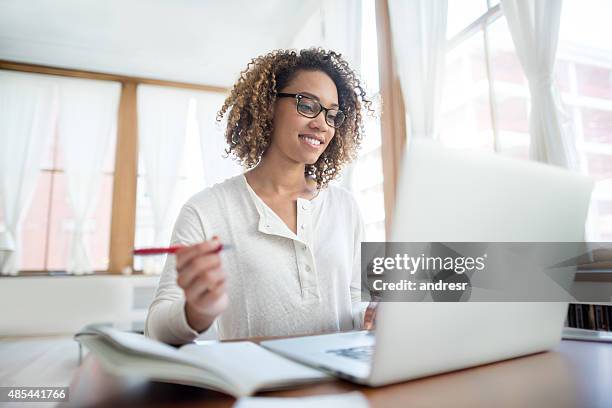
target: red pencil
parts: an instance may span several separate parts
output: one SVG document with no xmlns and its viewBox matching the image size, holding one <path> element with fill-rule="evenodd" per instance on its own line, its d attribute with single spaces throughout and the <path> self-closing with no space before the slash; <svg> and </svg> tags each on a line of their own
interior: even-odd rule
<svg viewBox="0 0 612 408">
<path fill-rule="evenodd" d="M 134 255 L 144 256 L 149 255 L 173 254 L 185 246 L 178 245 L 176 246 L 165 247 L 155 248 L 145 248 L 135 249 L 133 252 Z M 213 253 L 217 253 L 223 250 L 228 249 L 232 249 L 234 246 L 226 244 L 221 244 Z"/>
</svg>

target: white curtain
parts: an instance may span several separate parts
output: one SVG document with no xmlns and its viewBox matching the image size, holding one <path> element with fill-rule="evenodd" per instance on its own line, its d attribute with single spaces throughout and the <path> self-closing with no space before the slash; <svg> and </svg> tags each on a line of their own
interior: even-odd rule
<svg viewBox="0 0 612 408">
<path fill-rule="evenodd" d="M 349 63 L 349 66 L 361 76 L 362 21 L 362 12 L 361 1 L 349 0 L 337 0 L 333 1 L 324 1 L 321 8 L 322 26 L 322 45 L 326 48 L 333 50 L 342 54 L 343 58 Z M 340 186 L 351 189 L 354 170 L 355 162 L 351 162 L 343 171 L 342 177 L 338 181 Z M 376 16 L 370 16 L 372 19 Z"/>
<path fill-rule="evenodd" d="M 319 46 L 340 53 L 354 71 L 361 75 L 362 23 L 362 6 L 360 0 L 325 0 L 320 3 L 320 7 L 305 21 L 291 43 L 291 47 L 299 49 Z M 345 188 L 351 189 L 355 163 L 353 162 L 344 168 L 342 176 L 337 182 Z M 376 18 L 373 15 L 367 18 Z"/>
<path fill-rule="evenodd" d="M 393 46 L 404 99 L 409 115 L 409 126 L 410 136 L 433 138 L 437 137 L 437 129 L 438 115 L 444 76 L 444 65 L 446 52 L 447 0 L 388 0 Z"/>
<path fill-rule="evenodd" d="M 361 57 L 361 1 L 349 0 L 335 0 L 331 1 L 327 0 L 322 3 L 322 27 L 323 33 L 322 38 L 324 47 L 335 51 L 341 53 L 352 69 L 360 73 Z"/>
<path fill-rule="evenodd" d="M 88 235 L 92 233 L 88 228 L 88 221 L 95 207 L 101 184 L 104 160 L 111 142 L 116 137 L 116 126 L 121 85 L 115 82 L 74 79 L 59 79 L 60 92 L 59 125 L 58 129 L 60 146 L 64 161 L 69 202 L 73 211 L 74 220 L 67 267 L 67 272 L 75 274 L 92 273 L 93 269 L 88 248 Z"/>
<path fill-rule="evenodd" d="M 137 90 L 140 152 L 142 161 L 144 165 L 145 181 L 152 205 L 154 222 L 154 245 L 159 246 L 167 245 L 170 239 L 169 228 L 171 223 L 168 219 L 175 193 L 185 146 L 189 101 L 193 94 L 189 91 L 178 90 L 166 87 L 147 85 L 139 85 Z M 144 261 L 143 269 L 145 273 L 157 273 L 161 271 L 163 260 L 157 259 L 148 259 Z"/>
<path fill-rule="evenodd" d="M 290 47 L 299 49 L 320 46 L 340 53 L 353 69 L 359 72 L 361 59 L 361 1 L 349 0 L 325 0 L 320 3 L 320 8 L 314 11 L 312 15 L 305 21 L 300 30 L 292 40 Z"/>
<path fill-rule="evenodd" d="M 501 7 L 506 17 L 518 57 L 528 80 L 531 96 L 530 129 L 531 142 L 530 147 L 530 157 L 535 160 L 573 169 L 578 167 L 576 150 L 567 120 L 562 112 L 561 104 L 553 78 L 554 65 L 558 41 L 562 0 L 501 0 Z"/>
<path fill-rule="evenodd" d="M 21 251 L 20 224 L 30 204 L 39 175 L 43 152 L 53 132 L 56 113 L 56 93 L 51 83 L 35 75 L 4 71 L 0 71 L 0 209 L 5 224 L 0 226 L 0 274 L 17 274 L 20 266 Z"/>
<path fill-rule="evenodd" d="M 225 99 L 226 95 L 218 93 L 206 92 L 200 92 L 195 95 L 197 103 L 197 118 L 199 131 L 201 152 L 204 178 L 206 186 L 210 186 L 223 181 L 228 178 L 241 173 L 243 168 L 230 157 L 226 158 L 225 149 L 227 145 L 225 140 L 223 124 L 216 121 L 216 113 L 221 107 Z"/>
</svg>

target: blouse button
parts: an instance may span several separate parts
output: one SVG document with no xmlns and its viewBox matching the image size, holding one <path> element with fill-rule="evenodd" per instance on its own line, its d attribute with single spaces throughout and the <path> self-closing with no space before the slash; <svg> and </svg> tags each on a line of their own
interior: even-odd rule
<svg viewBox="0 0 612 408">
<path fill-rule="evenodd" d="M 311 270 L 310 266 L 308 265 L 307 264 L 305 268 L 307 272 L 310 272 Z"/>
<path fill-rule="evenodd" d="M 304 210 L 308 210 L 309 208 L 308 204 L 304 203 L 302 205 L 302 209 Z"/>
<path fill-rule="evenodd" d="M 301 224 L 300 227 L 303 231 L 305 229 L 305 225 L 303 224 Z"/>
</svg>

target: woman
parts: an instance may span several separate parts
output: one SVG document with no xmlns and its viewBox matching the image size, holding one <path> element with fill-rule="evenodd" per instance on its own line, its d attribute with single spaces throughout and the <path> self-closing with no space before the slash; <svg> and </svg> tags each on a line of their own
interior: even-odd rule
<svg viewBox="0 0 612 408">
<path fill-rule="evenodd" d="M 253 59 L 242 73 L 217 116 L 218 121 L 227 116 L 226 140 L 229 145 L 227 151 L 249 169 L 246 173 L 206 189 L 192 197 L 183 207 L 176 223 L 171 244 L 186 246 L 167 260 L 154 301 L 150 307 L 145 330 L 149 336 L 171 344 L 179 344 L 191 341 L 204 332 L 220 339 L 319 333 L 363 327 L 364 305 L 361 301 L 360 282 L 360 248 L 363 226 L 358 206 L 349 192 L 327 184 L 339 175 L 340 169 L 354 158 L 363 136 L 362 109 L 372 110 L 358 78 L 339 54 L 321 49 L 309 49 L 298 52 L 281 50 Z M 232 245 L 233 249 L 217 252 L 222 243 Z"/>
</svg>

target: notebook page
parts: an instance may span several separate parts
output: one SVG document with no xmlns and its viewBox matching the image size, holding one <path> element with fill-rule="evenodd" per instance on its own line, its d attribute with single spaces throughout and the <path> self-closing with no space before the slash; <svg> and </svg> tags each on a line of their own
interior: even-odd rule
<svg viewBox="0 0 612 408">
<path fill-rule="evenodd" d="M 235 381 L 241 383 L 244 387 L 257 389 L 286 386 L 299 383 L 324 380 L 333 378 L 322 372 L 292 361 L 271 352 L 251 342 L 238 342 L 219 343 L 206 345 L 189 345 L 182 347 L 180 351 L 197 357 L 204 366 L 212 365 Z"/>
</svg>

